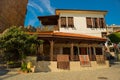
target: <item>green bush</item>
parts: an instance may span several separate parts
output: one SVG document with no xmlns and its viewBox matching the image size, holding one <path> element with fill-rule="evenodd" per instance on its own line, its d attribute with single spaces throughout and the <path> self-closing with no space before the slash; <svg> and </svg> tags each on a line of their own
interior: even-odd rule
<svg viewBox="0 0 120 80">
<path fill-rule="evenodd" d="M 27 63 L 26 62 L 22 63 L 21 68 L 21 69 L 23 72 L 28 71 L 26 72 L 31 72 L 31 69 L 27 68 Z"/>
<path fill-rule="evenodd" d="M 8 60 L 7 64 L 9 68 L 16 68 L 21 66 L 21 62 L 9 61 Z"/>
</svg>

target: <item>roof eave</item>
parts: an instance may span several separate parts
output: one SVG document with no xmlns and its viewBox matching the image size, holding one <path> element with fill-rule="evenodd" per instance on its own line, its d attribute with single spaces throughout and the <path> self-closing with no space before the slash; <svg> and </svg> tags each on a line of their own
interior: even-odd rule
<svg viewBox="0 0 120 80">
<path fill-rule="evenodd" d="M 73 13 L 86 14 L 101 14 L 106 15 L 108 11 L 104 10 L 82 10 L 70 9 L 56 9 L 55 12 L 58 16 L 60 12 L 69 13 Z"/>
</svg>

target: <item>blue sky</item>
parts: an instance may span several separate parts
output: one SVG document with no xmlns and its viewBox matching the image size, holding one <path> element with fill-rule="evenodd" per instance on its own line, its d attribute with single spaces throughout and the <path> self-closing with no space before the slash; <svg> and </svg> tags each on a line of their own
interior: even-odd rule
<svg viewBox="0 0 120 80">
<path fill-rule="evenodd" d="M 53 15 L 55 14 L 55 9 L 71 9 L 86 10 L 107 10 L 108 12 L 106 16 L 105 15 L 106 24 L 111 25 L 113 24 L 120 25 L 120 0 L 29 0 L 27 8 L 27 12 L 25 22 L 25 26 L 29 25 L 36 26 L 34 27 L 40 26 L 40 23 L 38 19 L 37 20 L 37 16 Z"/>
</svg>

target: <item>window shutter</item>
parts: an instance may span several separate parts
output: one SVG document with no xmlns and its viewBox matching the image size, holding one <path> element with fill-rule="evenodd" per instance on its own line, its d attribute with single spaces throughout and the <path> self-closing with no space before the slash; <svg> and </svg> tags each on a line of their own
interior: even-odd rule
<svg viewBox="0 0 120 80">
<path fill-rule="evenodd" d="M 92 28 L 92 22 L 90 17 L 87 17 L 86 20 L 87 24 L 87 28 Z"/>
<path fill-rule="evenodd" d="M 99 22 L 99 18 L 97 18 L 97 28 L 100 28 Z"/>
<path fill-rule="evenodd" d="M 100 28 L 105 28 L 105 25 L 104 18 L 100 18 L 99 21 Z"/>
<path fill-rule="evenodd" d="M 98 19 L 97 18 L 93 18 L 93 26 L 94 28 L 98 28 Z"/>
<path fill-rule="evenodd" d="M 61 27 L 66 27 L 66 17 L 61 17 Z"/>
<path fill-rule="evenodd" d="M 102 21 L 103 23 L 103 28 L 105 28 L 105 22 L 104 17 Z"/>
<path fill-rule="evenodd" d="M 74 27 L 73 18 L 74 17 L 68 17 L 68 27 Z"/>
</svg>

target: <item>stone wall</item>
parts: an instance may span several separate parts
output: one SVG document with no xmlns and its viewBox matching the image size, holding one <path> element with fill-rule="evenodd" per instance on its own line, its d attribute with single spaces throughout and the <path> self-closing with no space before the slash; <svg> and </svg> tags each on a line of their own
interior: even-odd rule
<svg viewBox="0 0 120 80">
<path fill-rule="evenodd" d="M 80 61 L 70 61 L 70 69 L 68 70 L 62 69 L 58 69 L 57 66 L 57 61 L 38 61 L 36 67 L 35 71 L 38 72 L 57 72 L 70 71 L 79 71 L 90 70 L 94 70 L 107 68 L 111 67 L 109 65 L 109 60 L 108 62 L 106 59 L 105 64 L 101 64 L 101 66 L 99 63 L 98 65 L 96 61 L 91 61 L 91 66 L 88 67 L 84 67 L 80 65 Z"/>
</svg>

